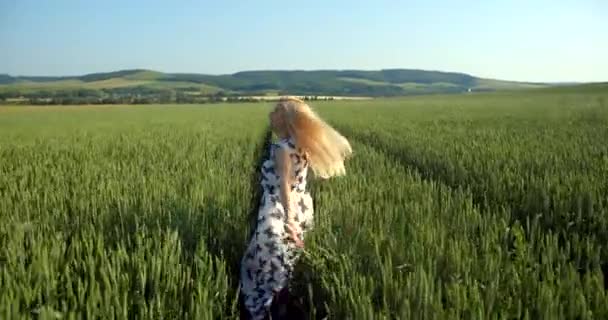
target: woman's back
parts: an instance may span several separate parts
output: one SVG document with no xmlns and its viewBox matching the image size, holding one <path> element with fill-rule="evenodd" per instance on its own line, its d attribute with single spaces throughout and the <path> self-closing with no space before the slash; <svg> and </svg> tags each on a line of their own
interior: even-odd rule
<svg viewBox="0 0 608 320">
<path fill-rule="evenodd" d="M 261 184 L 264 191 L 270 195 L 274 195 L 278 194 L 278 190 L 281 178 L 275 162 L 277 152 L 281 149 L 287 151 L 290 161 L 289 179 L 290 183 L 290 192 L 294 192 L 301 193 L 306 191 L 306 181 L 309 165 L 308 158 L 305 152 L 297 148 L 292 138 L 287 138 L 271 144 L 269 157 L 263 164 L 261 169 L 262 177 Z"/>
</svg>

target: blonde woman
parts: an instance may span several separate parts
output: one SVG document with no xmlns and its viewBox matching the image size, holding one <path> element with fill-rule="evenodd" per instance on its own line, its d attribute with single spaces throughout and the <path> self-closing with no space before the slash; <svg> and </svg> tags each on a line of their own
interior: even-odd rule
<svg viewBox="0 0 608 320">
<path fill-rule="evenodd" d="M 298 250 L 304 246 L 304 234 L 313 227 L 313 204 L 311 196 L 306 190 L 306 180 L 309 167 L 315 176 L 325 179 L 345 174 L 344 161 L 352 152 L 349 142 L 339 133 L 321 119 L 306 103 L 299 99 L 289 97 L 280 99 L 269 116 L 271 128 L 278 138 L 278 142 L 270 144 L 270 156 L 262 165 L 262 183 L 263 193 L 258 213 L 256 229 L 241 261 L 240 288 L 244 305 L 252 319 L 264 319 L 268 314 L 276 294 L 285 289 L 299 254 Z"/>
</svg>

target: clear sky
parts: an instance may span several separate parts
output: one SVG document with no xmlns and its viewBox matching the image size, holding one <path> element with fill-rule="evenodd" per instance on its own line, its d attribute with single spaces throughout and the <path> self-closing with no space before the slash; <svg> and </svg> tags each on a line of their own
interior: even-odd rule
<svg viewBox="0 0 608 320">
<path fill-rule="evenodd" d="M 0 0 L 0 72 L 15 75 L 72 75 L 137 68 L 144 68 L 167 72 L 184 72 L 220 74 L 246 70 L 273 69 L 355 69 L 410 68 L 463 72 L 477 76 L 510 80 L 535 81 L 608 81 L 608 0 L 496 0 L 358 1 L 354 0 L 260 1 L 112 0 L 87 1 L 51 0 Z"/>
</svg>

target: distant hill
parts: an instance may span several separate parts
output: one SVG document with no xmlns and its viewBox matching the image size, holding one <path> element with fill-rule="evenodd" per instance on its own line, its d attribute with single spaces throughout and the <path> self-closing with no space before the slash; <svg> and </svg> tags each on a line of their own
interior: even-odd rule
<svg viewBox="0 0 608 320">
<path fill-rule="evenodd" d="M 479 78 L 463 73 L 444 72 L 409 69 L 390 69 L 374 71 L 353 70 L 281 71 L 247 71 L 224 75 L 213 75 L 189 73 L 165 73 L 139 69 L 101 73 L 97 73 L 78 76 L 47 77 L 41 76 L 20 76 L 0 75 L 0 93 L 15 92 L 22 94 L 29 94 L 37 92 L 53 92 L 65 90 L 99 90 L 112 91 L 134 89 L 144 92 L 158 90 L 170 90 L 201 95 L 223 94 L 228 95 L 251 95 L 284 94 L 310 95 L 359 96 L 395 96 L 423 94 L 506 90 L 547 87 L 551 84 L 504 81 Z"/>
</svg>

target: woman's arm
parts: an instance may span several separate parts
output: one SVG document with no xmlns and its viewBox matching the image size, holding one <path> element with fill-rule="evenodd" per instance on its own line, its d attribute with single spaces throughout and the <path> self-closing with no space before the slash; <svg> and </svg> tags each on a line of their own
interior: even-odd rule
<svg viewBox="0 0 608 320">
<path fill-rule="evenodd" d="M 295 212 L 294 212 L 290 197 L 291 177 L 289 173 L 291 172 L 291 163 L 288 152 L 281 148 L 276 155 L 275 163 L 277 172 L 280 178 L 280 199 L 287 216 L 287 227 L 297 247 L 303 247 L 303 243 L 298 234 L 299 227 L 295 220 Z"/>
<path fill-rule="evenodd" d="M 285 149 L 279 149 L 276 155 L 276 160 L 275 158 L 277 173 L 280 178 L 280 199 L 284 209 L 288 215 L 288 221 L 292 221 L 294 218 L 294 214 L 291 205 L 290 193 L 291 177 L 289 174 L 291 168 L 291 164 L 288 153 Z"/>
</svg>

